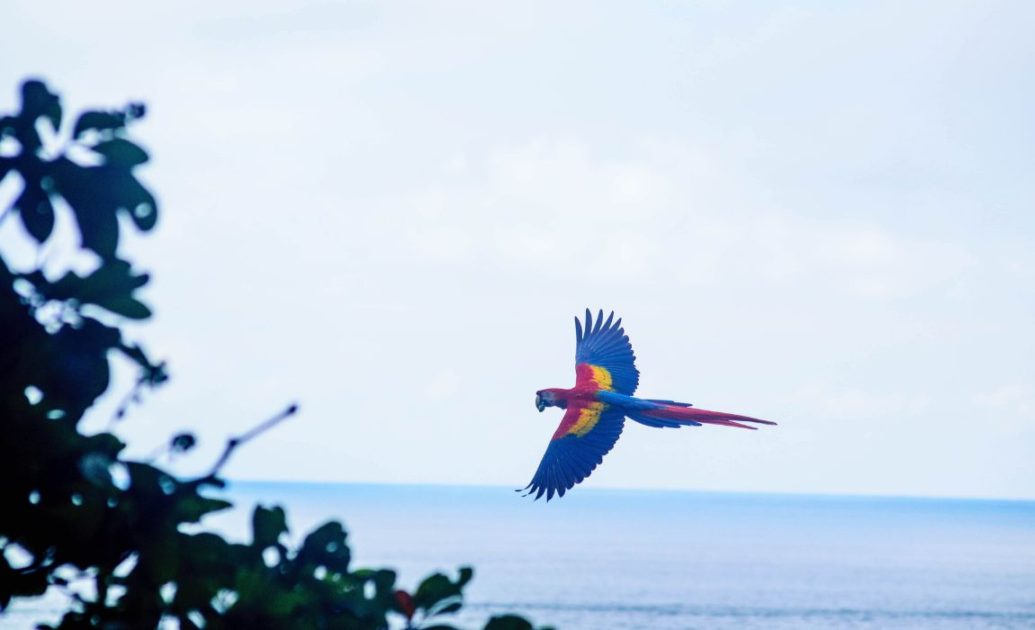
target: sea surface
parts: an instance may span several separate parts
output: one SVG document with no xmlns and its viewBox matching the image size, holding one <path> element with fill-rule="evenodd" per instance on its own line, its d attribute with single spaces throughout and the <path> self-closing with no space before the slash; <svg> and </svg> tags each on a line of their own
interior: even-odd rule
<svg viewBox="0 0 1035 630">
<path fill-rule="evenodd" d="M 236 538 L 247 539 L 250 506 L 280 504 L 287 508 L 293 537 L 330 518 L 345 522 L 356 565 L 397 567 L 401 585 L 410 590 L 431 571 L 455 572 L 460 565 L 473 564 L 476 576 L 467 591 L 467 605 L 455 621 L 466 627 L 478 627 L 493 613 L 516 611 L 538 623 L 562 629 L 811 628 L 1035 628 L 1035 502 L 975 500 L 576 489 L 561 500 L 531 502 L 507 488 L 473 487 L 237 482 L 227 491 L 242 509 L 210 519 L 209 524 Z M 30 616 L 46 613 L 44 602 L 16 607 L 0 625 L 31 628 Z"/>
</svg>

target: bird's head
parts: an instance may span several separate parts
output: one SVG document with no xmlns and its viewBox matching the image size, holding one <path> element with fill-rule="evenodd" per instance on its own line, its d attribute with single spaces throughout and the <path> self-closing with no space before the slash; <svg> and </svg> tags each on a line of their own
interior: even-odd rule
<svg viewBox="0 0 1035 630">
<path fill-rule="evenodd" d="M 535 401 L 537 410 L 541 413 L 547 407 L 553 406 L 562 407 L 562 408 L 566 406 L 566 401 L 560 398 L 554 390 L 546 389 L 548 390 L 541 390 L 536 392 L 536 397 Z"/>
</svg>

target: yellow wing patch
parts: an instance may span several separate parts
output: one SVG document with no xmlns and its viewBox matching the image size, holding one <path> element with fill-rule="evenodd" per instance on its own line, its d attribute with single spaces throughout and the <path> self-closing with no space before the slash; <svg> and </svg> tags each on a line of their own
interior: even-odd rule
<svg viewBox="0 0 1035 630">
<path fill-rule="evenodd" d="M 592 372 L 592 378 L 598 385 L 601 390 L 613 391 L 612 378 L 610 371 L 600 366 L 590 365 Z"/>
<path fill-rule="evenodd" d="M 579 411 L 579 417 L 568 433 L 581 437 L 590 432 L 597 424 L 606 405 L 600 402 L 591 402 Z M 593 368 L 597 370 L 603 368 Z"/>
</svg>

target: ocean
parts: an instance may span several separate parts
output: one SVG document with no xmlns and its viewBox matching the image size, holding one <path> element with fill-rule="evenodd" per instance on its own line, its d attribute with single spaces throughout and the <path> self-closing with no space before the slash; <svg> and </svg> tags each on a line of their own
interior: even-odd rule
<svg viewBox="0 0 1035 630">
<path fill-rule="evenodd" d="M 234 537 L 247 538 L 250 507 L 257 503 L 287 507 L 293 537 L 330 518 L 345 522 L 356 565 L 396 567 L 403 587 L 411 590 L 430 571 L 452 572 L 465 563 L 475 566 L 475 578 L 467 590 L 467 604 L 455 622 L 474 629 L 492 614 L 517 611 L 539 624 L 563 629 L 820 628 L 1035 628 L 1035 501 L 1012 501 L 579 489 L 549 503 L 521 498 L 509 488 L 402 485 L 237 482 L 227 491 L 242 509 L 212 517 L 208 523 Z M 44 602 L 20 604 L 0 625 L 29 628 L 30 616 L 46 613 Z"/>
</svg>

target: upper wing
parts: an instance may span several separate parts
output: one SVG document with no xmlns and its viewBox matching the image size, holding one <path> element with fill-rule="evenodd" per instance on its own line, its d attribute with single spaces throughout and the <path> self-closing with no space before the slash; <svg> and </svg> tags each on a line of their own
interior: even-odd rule
<svg viewBox="0 0 1035 630">
<path fill-rule="evenodd" d="M 625 418 L 621 411 L 599 402 L 570 404 L 548 447 L 530 484 L 524 488 L 530 494 L 535 493 L 537 500 L 546 492 L 548 501 L 556 494 L 563 496 L 565 492 L 584 479 L 600 464 L 604 455 L 611 450 L 621 433 Z"/>
<path fill-rule="evenodd" d="M 633 395 L 638 385 L 639 373 L 635 366 L 635 357 L 629 340 L 621 326 L 621 318 L 613 322 L 614 312 L 610 314 L 605 323 L 602 310 L 594 323 L 591 312 L 587 308 L 586 315 L 585 330 L 577 316 L 575 320 L 577 344 L 576 349 L 576 365 L 585 364 L 606 370 L 606 378 L 611 382 L 607 385 L 598 379 L 598 383 L 602 389 L 609 389 L 627 395 Z"/>
</svg>

